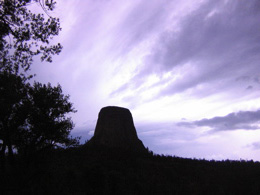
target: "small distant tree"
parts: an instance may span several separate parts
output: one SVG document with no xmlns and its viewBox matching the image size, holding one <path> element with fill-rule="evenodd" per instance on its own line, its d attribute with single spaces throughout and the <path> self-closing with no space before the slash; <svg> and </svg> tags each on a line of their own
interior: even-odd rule
<svg viewBox="0 0 260 195">
<path fill-rule="evenodd" d="M 0 0 L 0 5 L 0 71 L 7 71 L 11 73 L 23 75 L 27 71 L 29 70 L 33 60 L 33 57 L 39 55 L 42 61 L 52 62 L 52 55 L 59 54 L 61 51 L 62 47 L 60 43 L 53 45 L 49 45 L 52 38 L 58 35 L 61 29 L 59 19 L 49 16 L 48 12 L 54 9 L 56 2 L 52 0 Z M 33 3 L 37 3 L 42 9 L 44 13 L 32 13 L 28 7 Z M 47 14 L 47 19 L 44 18 Z"/>
</svg>

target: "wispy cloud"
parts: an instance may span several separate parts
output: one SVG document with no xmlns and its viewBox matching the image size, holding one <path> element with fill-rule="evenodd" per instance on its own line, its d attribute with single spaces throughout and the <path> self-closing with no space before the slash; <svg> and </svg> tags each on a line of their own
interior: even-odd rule
<svg viewBox="0 0 260 195">
<path fill-rule="evenodd" d="M 254 150 L 260 150 L 260 142 L 254 142 L 254 143 L 247 145 L 247 147 L 252 148 Z"/>
<path fill-rule="evenodd" d="M 175 79 L 168 77 L 166 87 L 164 78 L 156 84 L 162 87 L 154 97 L 169 96 L 189 90 L 193 90 L 192 95 L 202 94 L 208 95 L 225 92 L 231 95 L 238 92 L 240 96 L 249 95 L 244 90 L 250 86 L 250 93 L 254 93 L 259 90 L 260 85 L 253 81 L 249 83 L 245 81 L 236 82 L 237 78 L 244 77 L 249 77 L 256 78 L 255 81 L 259 80 L 260 67 L 258 62 L 260 61 L 260 35 L 260 20 L 260 10 L 259 1 L 255 0 L 246 3 L 246 7 L 244 1 L 226 1 L 206 1 L 190 13 L 182 17 L 178 18 L 177 25 L 173 27 L 169 24 L 167 30 L 161 32 L 157 41 L 151 49 L 150 53 L 144 58 L 144 64 L 138 73 L 128 82 L 132 84 L 125 85 L 115 92 L 122 92 L 128 89 L 134 91 L 139 87 L 145 84 L 149 76 L 153 74 L 159 77 L 170 72 L 173 76 L 180 75 Z"/>
<path fill-rule="evenodd" d="M 190 122 L 181 122 L 177 124 L 180 126 L 192 127 L 197 126 L 201 127 L 204 126 L 209 127 L 213 130 L 215 131 L 236 130 L 260 130 L 260 110 L 256 110 L 258 111 L 242 111 L 235 113 L 231 113 L 225 116 L 221 117 L 216 117 L 209 119 L 204 119 L 196 121 Z"/>
</svg>

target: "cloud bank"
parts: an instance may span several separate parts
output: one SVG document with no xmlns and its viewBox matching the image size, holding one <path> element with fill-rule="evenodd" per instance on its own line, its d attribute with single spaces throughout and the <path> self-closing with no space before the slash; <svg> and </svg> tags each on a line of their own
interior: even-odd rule
<svg viewBox="0 0 260 195">
<path fill-rule="evenodd" d="M 196 121 L 190 122 L 182 122 L 178 123 L 179 126 L 183 126 L 190 127 L 197 126 L 201 127 L 205 126 L 210 128 L 215 131 L 236 130 L 260 130 L 260 110 L 256 110 L 258 111 L 242 111 L 235 113 L 231 113 L 225 116 L 221 117 L 216 117 L 209 119 L 204 119 Z"/>
</svg>

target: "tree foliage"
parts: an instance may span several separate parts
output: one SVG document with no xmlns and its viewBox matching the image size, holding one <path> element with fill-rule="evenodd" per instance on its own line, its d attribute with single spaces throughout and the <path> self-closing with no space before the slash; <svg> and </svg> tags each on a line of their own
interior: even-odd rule
<svg viewBox="0 0 260 195">
<path fill-rule="evenodd" d="M 0 115 L 0 140 L 2 140 L 1 153 L 2 157 L 1 159 L 3 162 L 6 148 L 7 146 L 8 148 L 9 155 L 12 159 L 13 152 L 12 145 L 12 141 L 19 125 L 21 125 L 24 121 L 24 115 L 22 114 L 24 106 L 24 101 L 27 97 L 27 90 L 28 84 L 25 84 L 25 79 L 22 78 L 16 75 L 5 72 L 0 72 L 0 108 L 1 106 Z M 4 162 L 1 163 L 4 164 Z"/>
<path fill-rule="evenodd" d="M 47 85 L 36 82 L 29 90 L 28 96 L 28 100 L 27 106 L 29 105 L 27 112 L 28 115 L 23 126 L 20 127 L 17 136 L 15 145 L 17 146 L 18 152 L 23 153 L 31 153 L 46 148 L 54 147 L 67 146 L 77 144 L 77 139 L 73 139 L 69 137 L 70 132 L 74 126 L 71 118 L 65 116 L 70 113 L 76 112 L 72 105 L 69 101 L 69 96 L 62 94 L 62 89 L 60 85 L 53 87 L 48 83 Z"/>
<path fill-rule="evenodd" d="M 49 84 L 46 85 L 36 82 L 32 85 L 27 81 L 33 76 L 24 74 L 30 69 L 35 56 L 39 56 L 42 61 L 52 62 L 52 56 L 61 52 L 62 48 L 60 43 L 52 45 L 50 43 L 53 38 L 58 35 L 61 29 L 59 19 L 48 15 L 55 7 L 56 2 L 52 0 L 1 0 L 0 3 L 0 109 L 0 158 L 3 166 L 5 165 L 6 149 L 12 163 L 14 148 L 21 155 L 26 156 L 36 153 L 47 148 L 65 147 L 79 144 L 79 138 L 74 138 L 70 137 L 70 132 L 74 125 L 71 119 L 66 114 L 76 112 L 69 100 L 69 96 L 62 93 L 62 89 L 60 85 L 53 87 Z M 38 4 L 43 13 L 35 13 L 31 7 L 32 4 Z"/>
<path fill-rule="evenodd" d="M 0 73 L 0 107 L 2 108 L 0 114 L 0 139 L 2 143 L 1 149 L 2 159 L 4 159 L 6 148 L 7 146 L 9 156 L 13 157 L 13 148 L 17 148 L 18 154 L 25 155 L 32 154 L 46 148 L 63 147 L 70 146 L 78 144 L 78 138 L 73 138 L 69 137 L 71 131 L 74 125 L 70 117 L 67 117 L 67 114 L 76 112 L 71 102 L 69 102 L 69 96 L 62 93 L 62 89 L 60 85 L 53 87 L 49 84 L 43 84 L 36 82 L 32 85 L 31 85 L 25 81 L 27 80 L 17 75 L 4 72 Z"/>
<path fill-rule="evenodd" d="M 50 41 L 53 37 L 58 35 L 61 29 L 59 19 L 48 15 L 48 11 L 53 11 L 55 4 L 55 2 L 51 0 L 0 0 L 0 5 L 0 71 L 8 71 L 15 74 L 19 74 L 23 75 L 23 72 L 29 70 L 33 60 L 33 57 L 39 55 L 42 61 L 52 62 L 52 56 L 61 52 L 62 47 L 60 43 L 54 45 L 50 45 Z M 33 3 L 38 3 L 42 8 L 45 13 L 34 13 L 27 7 Z M 44 15 L 47 15 L 49 19 L 45 19 Z"/>
</svg>

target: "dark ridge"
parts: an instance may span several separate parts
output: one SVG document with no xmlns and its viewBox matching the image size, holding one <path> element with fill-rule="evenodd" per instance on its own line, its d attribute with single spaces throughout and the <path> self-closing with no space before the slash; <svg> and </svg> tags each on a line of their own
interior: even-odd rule
<svg viewBox="0 0 260 195">
<path fill-rule="evenodd" d="M 113 194 L 192 194 L 196 195 L 207 194 L 237 194 L 235 195 L 253 194 L 260 195 L 260 163 L 252 161 L 233 161 L 227 160 L 223 161 L 190 159 L 155 154 L 144 147 L 142 143 L 138 138 L 134 125 L 132 115 L 128 109 L 117 107 L 105 107 L 100 111 L 96 128 L 95 133 L 92 139 L 84 145 L 69 148 L 51 149 L 40 151 L 30 156 L 26 157 L 15 154 L 15 166 L 8 165 L 6 170 L 0 169 L 0 194 Z"/>
<path fill-rule="evenodd" d="M 10 167 L 5 173 L 0 171 L 0 194 L 177 194 L 242 194 L 260 194 L 260 163 L 251 161 L 213 161 L 190 159 L 160 155 L 155 155 L 151 152 L 147 155 L 139 155 L 121 150 L 117 148 L 113 149 L 98 147 L 78 147 L 64 150 L 55 150 L 40 154 L 32 159 L 30 166 L 25 166 L 24 160 L 17 158 L 17 167 Z"/>
</svg>

